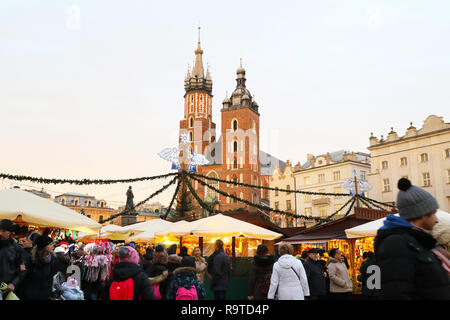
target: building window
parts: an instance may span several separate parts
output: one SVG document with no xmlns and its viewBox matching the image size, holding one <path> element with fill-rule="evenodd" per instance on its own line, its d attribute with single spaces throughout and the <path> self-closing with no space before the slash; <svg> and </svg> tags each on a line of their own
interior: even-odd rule
<svg viewBox="0 0 450 320">
<path fill-rule="evenodd" d="M 279 194 L 279 190 L 277 186 L 275 189 L 275 196 L 278 196 Z"/>
<path fill-rule="evenodd" d="M 91 206 L 91 201 L 88 201 L 87 204 L 87 206 Z"/>
<path fill-rule="evenodd" d="M 194 120 L 192 116 L 189 120 L 189 126 L 191 129 L 194 125 Z"/>
<path fill-rule="evenodd" d="M 192 132 L 189 132 L 189 137 L 191 143 L 193 140 L 193 136 Z"/>
<path fill-rule="evenodd" d="M 63 199 L 61 199 L 61 205 L 64 205 L 65 204 L 65 200 Z"/>
<path fill-rule="evenodd" d="M 99 220 L 97 221 L 102 222 L 103 220 L 103 215 L 100 215 L 99 218 Z"/>
<path fill-rule="evenodd" d="M 274 203 L 275 207 L 275 210 L 279 210 L 279 202 L 278 201 Z"/>
<path fill-rule="evenodd" d="M 233 143 L 233 152 L 236 153 L 238 152 L 238 143 L 239 142 L 235 141 Z"/>
<path fill-rule="evenodd" d="M 400 160 L 400 166 L 402 167 L 407 166 L 407 159 L 406 157 L 402 157 Z"/>
<path fill-rule="evenodd" d="M 311 195 L 309 194 L 304 194 L 304 202 L 311 202 Z"/>
<path fill-rule="evenodd" d="M 428 172 L 424 172 L 426 173 L 422 173 L 423 182 L 423 186 L 426 187 L 430 187 L 431 185 L 430 173 Z"/>
<path fill-rule="evenodd" d="M 382 161 L 382 169 L 388 169 L 388 161 Z"/>
<path fill-rule="evenodd" d="M 325 181 L 325 174 L 319 174 L 318 177 L 318 183 L 324 183 Z"/>
<path fill-rule="evenodd" d="M 234 158 L 233 163 L 233 169 L 237 169 L 238 167 L 238 163 L 237 158 Z"/>
<path fill-rule="evenodd" d="M 89 218 L 91 218 L 91 215 L 87 214 L 89 215 L 85 215 Z"/>
<path fill-rule="evenodd" d="M 310 185 L 311 184 L 310 177 L 308 176 L 306 177 L 304 177 L 304 185 Z"/>
<path fill-rule="evenodd" d="M 425 163 L 428 162 L 428 155 L 427 153 L 424 153 L 420 154 L 420 161 L 421 163 Z"/>
<path fill-rule="evenodd" d="M 390 188 L 389 179 L 387 178 L 388 179 L 383 179 L 383 188 L 384 192 L 390 192 Z"/>
<path fill-rule="evenodd" d="M 237 203 L 237 198 L 236 200 L 237 196 L 236 193 L 233 193 L 234 198 L 233 199 L 233 203 Z"/>
<path fill-rule="evenodd" d="M 334 171 L 333 173 L 333 177 L 334 181 L 336 181 L 340 180 L 340 171 Z"/>
<path fill-rule="evenodd" d="M 290 185 L 287 185 L 286 188 L 288 190 L 290 190 Z M 287 194 L 290 194 L 292 192 L 287 192 Z"/>
<path fill-rule="evenodd" d="M 450 157 L 450 148 L 446 149 L 445 148 L 444 155 L 445 159 L 449 159 Z"/>
<path fill-rule="evenodd" d="M 291 200 L 286 200 L 286 208 L 287 210 L 291 210 Z"/>
<path fill-rule="evenodd" d="M 366 171 L 360 171 L 360 178 L 362 181 L 366 181 Z"/>
<path fill-rule="evenodd" d="M 310 207 L 306 207 L 304 213 L 305 211 L 305 216 L 310 217 L 312 216 L 312 208 Z"/>
<path fill-rule="evenodd" d="M 447 169 L 447 183 L 450 183 L 450 169 Z"/>
<path fill-rule="evenodd" d="M 234 120 L 233 123 L 233 131 L 237 131 L 238 127 L 238 123 L 237 120 Z"/>
<path fill-rule="evenodd" d="M 320 207 L 319 208 L 319 217 L 323 217 L 322 218 L 327 216 L 327 206 L 322 206 Z"/>
</svg>

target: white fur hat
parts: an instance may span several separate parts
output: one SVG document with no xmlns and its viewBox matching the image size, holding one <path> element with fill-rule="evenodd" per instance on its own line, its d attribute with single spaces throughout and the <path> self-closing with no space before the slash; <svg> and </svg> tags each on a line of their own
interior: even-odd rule
<svg viewBox="0 0 450 320">
<path fill-rule="evenodd" d="M 438 218 L 439 222 L 434 226 L 432 231 L 431 233 L 436 240 L 437 240 L 438 244 L 442 246 L 448 251 L 450 251 L 450 214 L 446 213 L 448 214 L 439 214 Z"/>
</svg>

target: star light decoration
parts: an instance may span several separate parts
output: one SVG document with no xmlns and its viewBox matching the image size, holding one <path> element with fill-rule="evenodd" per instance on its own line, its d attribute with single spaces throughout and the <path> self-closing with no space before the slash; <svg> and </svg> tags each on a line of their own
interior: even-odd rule
<svg viewBox="0 0 450 320">
<path fill-rule="evenodd" d="M 191 142 L 187 133 L 180 135 L 180 144 L 181 148 L 171 147 L 173 148 L 165 148 L 160 152 L 158 154 L 161 158 L 172 163 L 171 169 L 177 170 L 182 169 L 180 161 L 180 153 L 182 150 L 185 155 L 186 160 L 189 160 L 187 171 L 197 172 L 197 165 L 205 165 L 209 163 L 209 160 L 204 156 L 194 151 L 190 150 L 189 146 Z"/>
<path fill-rule="evenodd" d="M 357 175 L 356 171 L 354 168 L 352 171 L 353 174 L 353 178 L 348 179 L 344 181 L 341 185 L 344 189 L 349 190 L 351 195 L 353 195 L 356 193 L 355 190 L 355 183 L 354 179 Z M 360 195 L 364 195 L 364 192 L 368 191 L 372 188 L 368 182 L 356 178 L 356 182 L 358 187 L 358 191 Z"/>
</svg>

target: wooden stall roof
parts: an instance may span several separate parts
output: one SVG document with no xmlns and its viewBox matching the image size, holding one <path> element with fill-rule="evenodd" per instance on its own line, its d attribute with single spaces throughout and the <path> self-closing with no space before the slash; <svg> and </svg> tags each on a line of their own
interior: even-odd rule
<svg viewBox="0 0 450 320">
<path fill-rule="evenodd" d="M 346 239 L 345 229 L 348 229 L 383 217 L 392 212 L 356 207 L 355 208 L 355 213 L 319 226 L 308 228 L 288 238 L 281 239 L 284 241 L 299 241 L 314 240 L 337 239 Z"/>
</svg>

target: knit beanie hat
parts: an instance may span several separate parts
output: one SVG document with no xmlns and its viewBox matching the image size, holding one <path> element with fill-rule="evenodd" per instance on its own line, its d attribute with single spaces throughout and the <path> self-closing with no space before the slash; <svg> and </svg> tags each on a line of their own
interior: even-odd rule
<svg viewBox="0 0 450 320">
<path fill-rule="evenodd" d="M 10 232 L 14 232 L 14 225 L 11 220 L 7 219 L 4 219 L 0 221 L 0 229 L 5 230 Z"/>
<path fill-rule="evenodd" d="M 182 268 L 183 267 L 189 267 L 196 268 L 195 258 L 191 256 L 184 256 L 181 261 Z"/>
<path fill-rule="evenodd" d="M 42 249 L 53 242 L 53 239 L 45 235 L 41 235 L 37 237 L 35 241 L 36 244 L 38 249 Z"/>
<path fill-rule="evenodd" d="M 119 263 L 120 262 L 129 262 L 137 264 L 139 264 L 139 256 L 136 250 L 133 248 L 129 246 L 121 246 L 118 250 Z"/>
<path fill-rule="evenodd" d="M 177 246 L 178 245 L 174 244 L 172 245 L 168 248 L 167 252 L 169 255 L 174 254 L 176 254 L 177 248 Z"/>
<path fill-rule="evenodd" d="M 156 263 L 167 264 L 168 260 L 168 256 L 164 245 L 158 244 L 155 248 L 153 259 L 153 263 Z"/>
<path fill-rule="evenodd" d="M 397 197 L 397 207 L 399 212 L 399 216 L 407 220 L 419 218 L 426 215 L 430 214 L 439 208 L 439 206 L 435 198 L 428 192 L 416 186 L 412 185 L 410 181 L 406 178 L 402 178 L 398 181 L 398 185 L 399 191 Z"/>
</svg>

